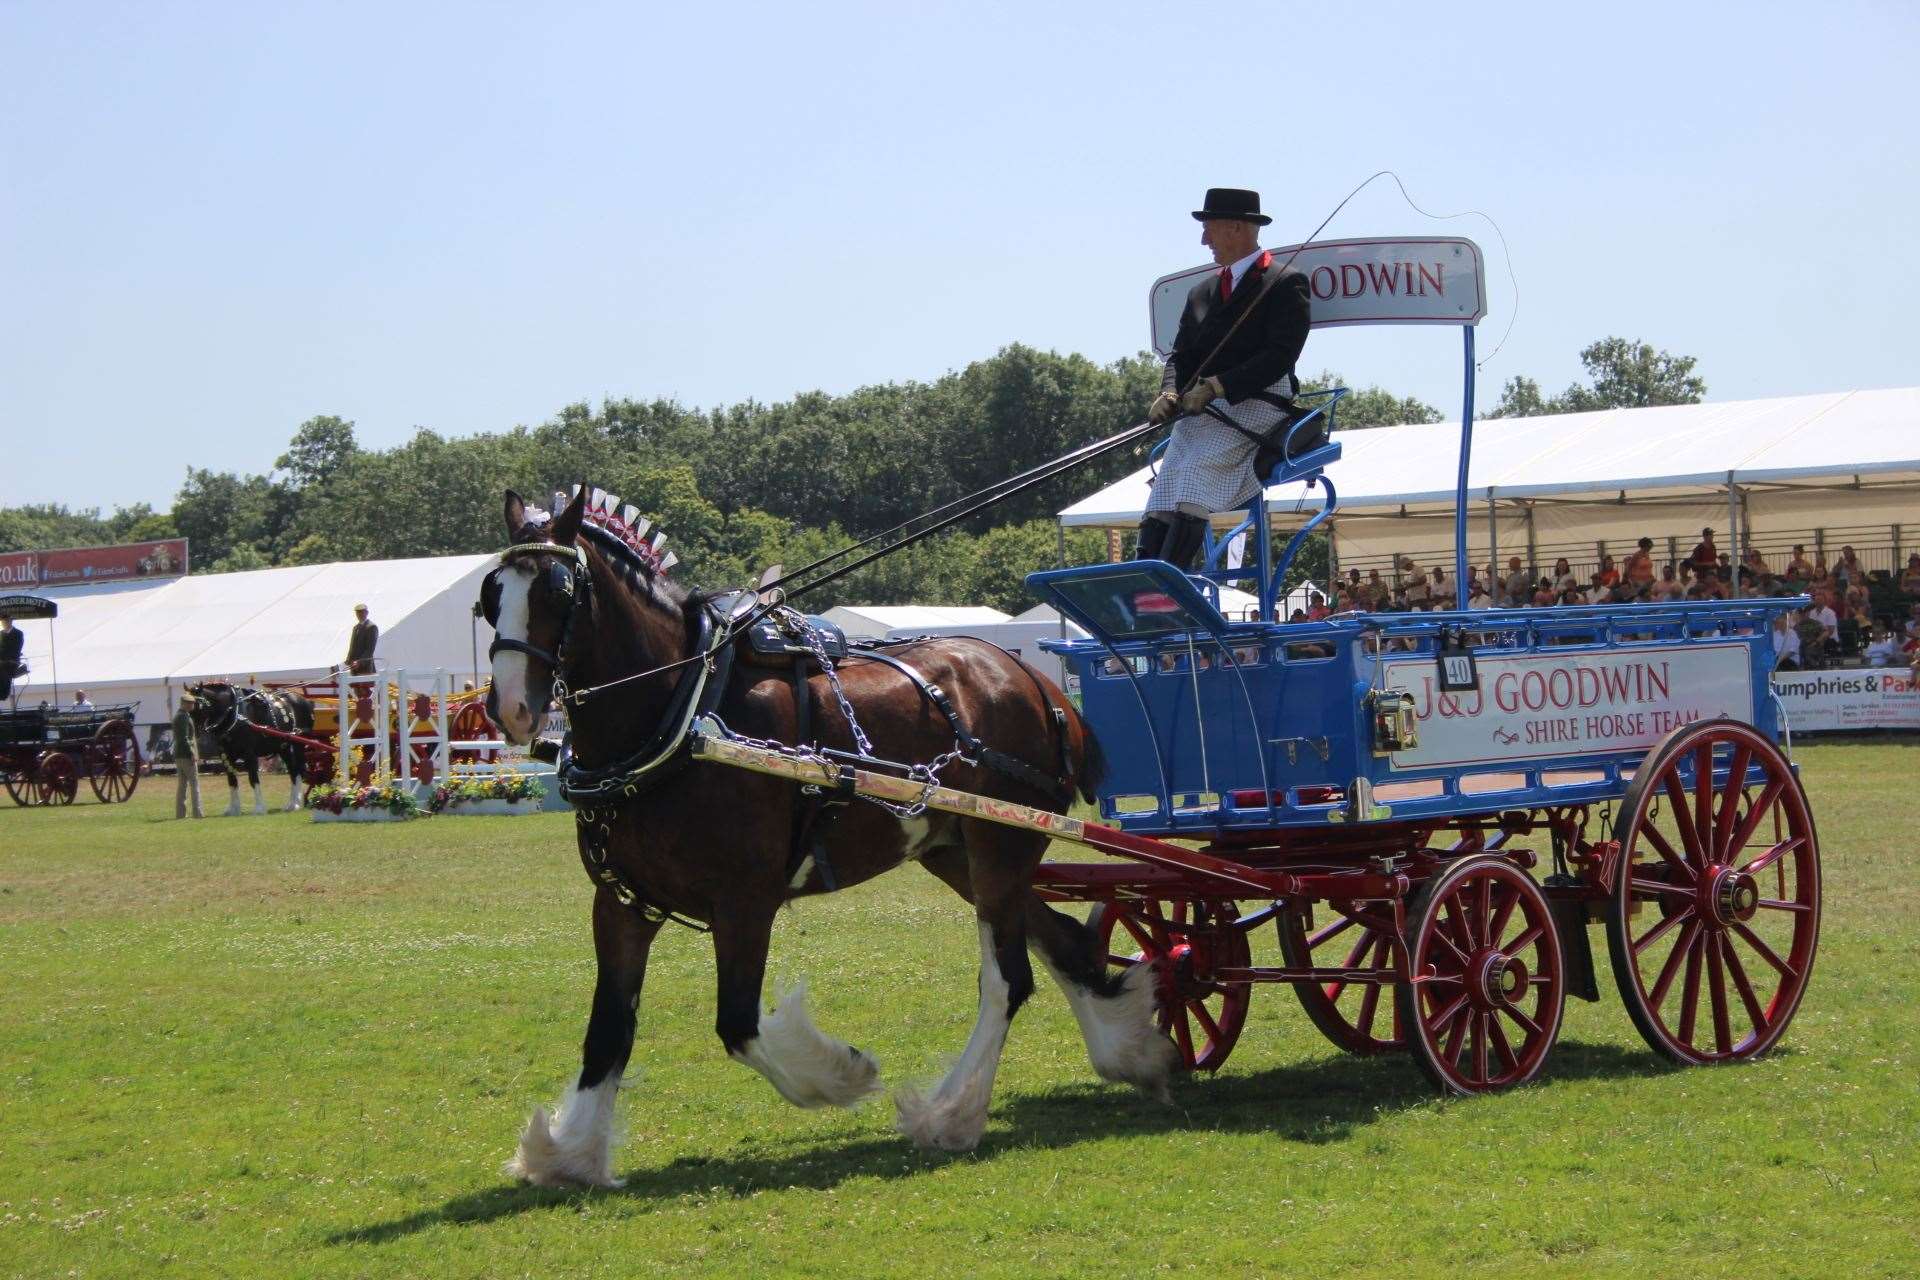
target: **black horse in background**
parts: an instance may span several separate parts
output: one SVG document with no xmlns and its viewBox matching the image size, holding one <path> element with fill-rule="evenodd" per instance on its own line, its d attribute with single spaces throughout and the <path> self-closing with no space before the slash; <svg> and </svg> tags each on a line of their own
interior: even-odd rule
<svg viewBox="0 0 1920 1280">
<path fill-rule="evenodd" d="M 290 778 L 291 789 L 286 812 L 301 808 L 307 748 L 303 744 L 260 731 L 261 726 L 283 733 L 311 735 L 314 723 L 312 703 L 304 696 L 280 690 L 267 691 L 225 682 L 209 682 L 187 686 L 195 702 L 191 714 L 196 724 L 220 745 L 231 797 L 224 816 L 238 816 L 241 812 L 236 768 L 244 766 L 252 790 L 254 814 L 267 812 L 260 790 L 258 761 L 261 756 L 281 758 Z"/>
</svg>

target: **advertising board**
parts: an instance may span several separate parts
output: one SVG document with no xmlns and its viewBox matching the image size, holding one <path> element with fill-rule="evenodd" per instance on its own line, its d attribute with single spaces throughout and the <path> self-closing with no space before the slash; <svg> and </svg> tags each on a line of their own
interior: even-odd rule
<svg viewBox="0 0 1920 1280">
<path fill-rule="evenodd" d="M 1906 667 L 1775 673 L 1774 682 L 1786 712 L 1788 724 L 1794 733 L 1867 730 L 1920 730 L 1920 690 Z"/>
</svg>

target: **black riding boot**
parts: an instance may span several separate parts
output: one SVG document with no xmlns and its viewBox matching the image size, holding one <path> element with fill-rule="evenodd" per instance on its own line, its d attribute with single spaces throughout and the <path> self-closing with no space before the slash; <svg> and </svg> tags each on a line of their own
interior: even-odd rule
<svg viewBox="0 0 1920 1280">
<path fill-rule="evenodd" d="M 1139 526 L 1136 550 L 1132 559 L 1137 560 L 1158 559 L 1169 529 L 1168 523 L 1159 516 L 1149 514 L 1144 516 Z"/>
<path fill-rule="evenodd" d="M 1209 523 L 1206 518 L 1175 512 L 1164 542 L 1160 547 L 1158 558 L 1184 571 L 1193 567 L 1204 540 Z"/>
</svg>

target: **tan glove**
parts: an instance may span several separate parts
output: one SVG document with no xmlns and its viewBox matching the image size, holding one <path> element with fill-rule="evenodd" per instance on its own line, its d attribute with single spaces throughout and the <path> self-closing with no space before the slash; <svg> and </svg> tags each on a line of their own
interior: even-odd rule
<svg viewBox="0 0 1920 1280">
<path fill-rule="evenodd" d="M 1162 425 L 1172 417 L 1179 404 L 1179 398 L 1175 392 L 1168 390 L 1161 392 L 1150 405 L 1146 420 L 1153 425 Z"/>
<path fill-rule="evenodd" d="M 1224 392 L 1217 377 L 1211 376 L 1194 384 L 1179 400 L 1179 407 L 1183 413 L 1191 414 L 1200 412 L 1214 399 L 1220 397 Z"/>
</svg>

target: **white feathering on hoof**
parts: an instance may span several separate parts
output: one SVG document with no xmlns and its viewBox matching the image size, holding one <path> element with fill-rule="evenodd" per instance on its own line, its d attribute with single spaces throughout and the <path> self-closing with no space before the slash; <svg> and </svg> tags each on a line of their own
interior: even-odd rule
<svg viewBox="0 0 1920 1280">
<path fill-rule="evenodd" d="M 894 1094 L 898 1129 L 920 1148 L 961 1152 L 973 1150 L 984 1136 L 994 1081 L 1010 1023 L 1010 986 L 998 967 L 989 926 L 980 924 L 982 962 L 979 981 L 980 1004 L 978 1018 L 965 1050 L 942 1081 L 928 1093 L 913 1087 L 903 1087 Z"/>
<path fill-rule="evenodd" d="M 1079 1025 L 1095 1073 L 1104 1080 L 1134 1085 L 1162 1102 L 1171 1102 L 1169 1083 L 1179 1066 L 1179 1049 L 1155 1024 L 1158 996 L 1151 966 L 1137 963 L 1122 973 L 1118 991 L 1111 997 L 1102 996 L 1066 976 L 1047 962 L 1048 971 L 1063 991 Z"/>
<path fill-rule="evenodd" d="M 802 980 L 780 996 L 774 1010 L 760 1017 L 758 1034 L 730 1056 L 764 1076 L 786 1100 L 801 1108 L 854 1107 L 880 1090 L 879 1065 L 873 1057 L 823 1033 L 812 1022 L 806 1007 L 806 984 Z"/>
<path fill-rule="evenodd" d="M 543 1107 L 535 1107 L 519 1139 L 516 1153 L 503 1167 L 507 1175 L 541 1187 L 574 1185 L 616 1188 L 625 1184 L 612 1173 L 612 1153 L 616 1140 L 614 1125 L 615 1099 L 620 1086 L 620 1077 L 612 1076 L 584 1092 L 570 1086 L 554 1116 Z"/>
</svg>

